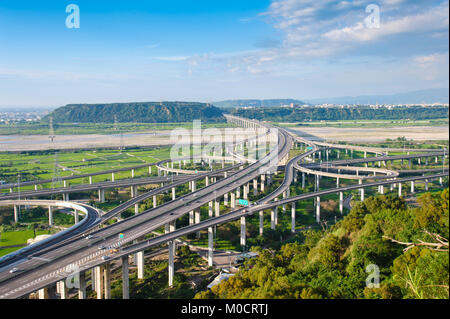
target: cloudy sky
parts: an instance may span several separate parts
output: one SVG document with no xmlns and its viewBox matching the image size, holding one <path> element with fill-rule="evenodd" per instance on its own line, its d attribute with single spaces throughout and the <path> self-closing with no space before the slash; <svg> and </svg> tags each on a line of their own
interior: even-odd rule
<svg viewBox="0 0 450 319">
<path fill-rule="evenodd" d="M 209 101 L 240 98 L 296 98 L 301 99 L 372 94 L 392 94 L 423 89 L 448 87 L 449 49 L 449 1 L 419 0 L 338 1 L 324 0 L 228 0 L 107 1 L 77 0 L 32 1 L 0 0 L 0 106 L 58 106 L 70 103 L 86 103 L 172 100 Z M 75 3 L 80 9 L 80 28 L 66 28 L 66 7 Z"/>
</svg>

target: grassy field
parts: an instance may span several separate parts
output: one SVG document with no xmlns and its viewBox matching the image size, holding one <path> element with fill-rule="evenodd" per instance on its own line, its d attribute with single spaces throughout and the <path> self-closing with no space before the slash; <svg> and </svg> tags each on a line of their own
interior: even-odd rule
<svg viewBox="0 0 450 319">
<path fill-rule="evenodd" d="M 170 157 L 170 147 L 163 148 L 141 149 L 132 149 L 121 152 L 118 150 L 99 150 L 77 151 L 53 153 L 54 152 L 23 152 L 19 154 L 15 153 L 0 153 L 0 179 L 9 182 L 17 182 L 19 173 L 21 181 L 37 180 L 42 179 L 50 179 L 54 176 L 55 164 L 56 159 L 58 163 L 59 177 L 90 173 L 118 168 L 135 166 L 147 163 L 154 163 Z M 110 175 L 93 176 L 93 183 L 111 180 Z M 135 171 L 135 177 L 139 177 L 148 176 L 148 168 L 143 168 Z M 130 178 L 132 174 L 128 171 L 116 173 L 116 178 Z M 71 181 L 70 184 L 75 184 L 88 183 L 87 177 L 85 181 L 79 180 Z M 23 190 L 34 189 L 34 186 L 20 188 Z M 43 185 L 47 187 L 51 185 Z"/>
<path fill-rule="evenodd" d="M 8 254 L 21 248 L 22 247 L 3 248 L 1 247 L 5 247 L 17 245 L 26 245 L 28 239 L 34 238 L 33 230 L 20 230 L 22 231 L 2 232 L 0 235 L 1 239 L 0 240 L 0 257 Z M 42 230 L 36 230 L 36 236 L 47 234 L 50 232 Z"/>
</svg>

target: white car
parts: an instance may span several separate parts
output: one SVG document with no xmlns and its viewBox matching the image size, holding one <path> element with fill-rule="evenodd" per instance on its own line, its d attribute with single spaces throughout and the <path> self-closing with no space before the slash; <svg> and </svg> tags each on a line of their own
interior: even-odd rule
<svg viewBox="0 0 450 319">
<path fill-rule="evenodd" d="M 19 271 L 19 269 L 17 268 L 13 268 L 8 272 L 13 273 L 15 273 Z"/>
</svg>

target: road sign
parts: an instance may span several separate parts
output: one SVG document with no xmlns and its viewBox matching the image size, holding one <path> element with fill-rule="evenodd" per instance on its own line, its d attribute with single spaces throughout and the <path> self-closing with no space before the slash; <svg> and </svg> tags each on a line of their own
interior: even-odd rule
<svg viewBox="0 0 450 319">
<path fill-rule="evenodd" d="M 314 148 L 310 146 L 305 149 L 309 150 L 312 150 Z"/>
<path fill-rule="evenodd" d="M 249 201 L 244 199 L 238 199 L 238 204 L 242 206 L 249 206 Z"/>
<path fill-rule="evenodd" d="M 124 238 L 124 234 L 122 233 L 119 234 L 119 239 L 123 239 Z"/>
</svg>

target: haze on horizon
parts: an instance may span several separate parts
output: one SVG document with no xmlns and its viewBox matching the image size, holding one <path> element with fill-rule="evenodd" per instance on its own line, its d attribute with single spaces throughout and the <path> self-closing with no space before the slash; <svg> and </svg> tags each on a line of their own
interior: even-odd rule
<svg viewBox="0 0 450 319">
<path fill-rule="evenodd" d="M 17 106 L 60 106 L 72 103 L 98 103 L 171 100 L 208 102 L 231 99 L 246 99 L 295 98 L 301 100 L 329 97 L 395 94 L 424 89 L 449 87 L 449 24 L 448 1 L 389 0 L 369 1 L 296 0 L 160 1 L 98 1 L 76 0 L 65 2 L 54 0 L 44 2 L 3 0 L 0 5 L 0 107 Z M 64 11 L 70 2 L 80 7 L 80 29 L 68 29 L 65 24 L 68 14 Z M 371 3 L 380 7 L 380 28 L 369 28 L 364 20 L 371 14 L 365 11 Z"/>
</svg>

